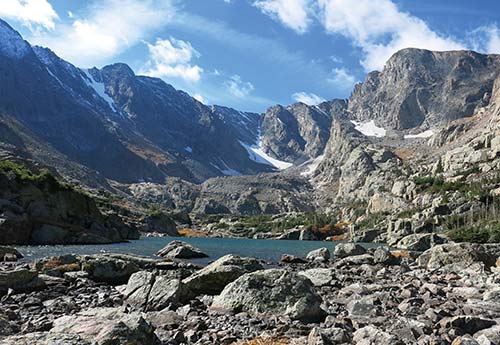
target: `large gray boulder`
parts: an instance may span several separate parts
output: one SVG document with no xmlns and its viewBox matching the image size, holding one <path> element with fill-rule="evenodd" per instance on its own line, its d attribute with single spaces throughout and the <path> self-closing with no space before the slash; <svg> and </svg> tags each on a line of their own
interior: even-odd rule
<svg viewBox="0 0 500 345">
<path fill-rule="evenodd" d="M 483 263 L 487 268 L 494 266 L 497 258 L 496 251 L 500 250 L 500 246 L 494 246 L 466 243 L 449 243 L 435 246 L 429 249 L 420 255 L 417 260 L 420 266 L 430 269 L 439 269 L 445 267 L 445 266 L 450 269 L 463 270 L 468 268 L 471 264 L 478 263 Z"/>
<path fill-rule="evenodd" d="M 208 257 L 208 255 L 197 248 L 187 243 L 180 241 L 173 241 L 156 253 L 157 256 L 168 258 L 187 259 Z"/>
<path fill-rule="evenodd" d="M 117 285 L 126 283 L 132 274 L 141 270 L 141 268 L 134 261 L 103 255 L 94 255 L 90 256 L 82 256 L 77 258 L 81 263 L 81 270 L 88 273 L 90 279 L 99 282 L 104 282 L 110 284 Z"/>
<path fill-rule="evenodd" d="M 23 258 L 23 256 L 17 249 L 10 247 L 0 246 L 0 262 L 5 261 L 16 261 L 19 259 Z"/>
<path fill-rule="evenodd" d="M 45 284 L 38 276 L 38 272 L 26 269 L 19 269 L 13 270 L 0 271 L 0 294 L 7 292 L 10 288 L 17 292 L 27 292 L 44 288 Z"/>
<path fill-rule="evenodd" d="M 325 262 L 329 260 L 330 258 L 330 253 L 328 249 L 329 248 L 319 248 L 308 253 L 306 257 L 306 260 L 316 262 Z"/>
<path fill-rule="evenodd" d="M 436 234 L 413 234 L 407 236 L 403 238 L 397 243 L 396 247 L 402 249 L 412 251 L 418 251 L 422 252 L 429 249 L 435 245 L 443 244 L 449 241 L 446 238 Z"/>
<path fill-rule="evenodd" d="M 174 279 L 169 276 L 162 275 L 158 275 L 154 273 L 145 271 L 140 271 L 131 276 L 123 293 L 125 299 L 128 304 L 140 310 L 149 311 L 159 311 L 171 305 L 178 304 L 187 297 L 186 290 L 179 279 Z"/>
<path fill-rule="evenodd" d="M 72 335 L 79 336 L 85 342 L 97 345 L 109 345 L 113 344 L 128 345 L 156 345 L 160 343 L 155 333 L 155 328 L 143 318 L 140 313 L 125 313 L 119 308 L 96 308 L 83 311 L 75 315 L 65 316 L 59 318 L 54 321 L 54 326 L 49 333 L 51 335 Z"/>
<path fill-rule="evenodd" d="M 254 272 L 244 275 L 228 285 L 219 296 L 214 299 L 212 306 L 216 309 L 228 310 L 236 312 L 244 311 L 256 316 L 272 314 L 277 315 L 286 315 L 293 319 L 309 322 L 313 322 L 320 321 L 324 316 L 324 312 L 321 308 L 322 299 L 315 291 L 310 280 L 297 274 L 279 269 L 272 269 Z"/>
<path fill-rule="evenodd" d="M 225 286 L 238 278 L 244 274 L 264 269 L 263 266 L 255 258 L 244 258 L 234 255 L 225 255 L 204 268 L 196 272 L 189 277 L 183 280 L 183 284 L 193 293 L 196 295 L 205 294 L 215 295 L 221 293 Z"/>
<path fill-rule="evenodd" d="M 345 257 L 361 255 L 366 253 L 366 249 L 360 245 L 355 243 L 340 243 L 335 246 L 333 254 L 336 258 L 345 258 Z"/>
</svg>

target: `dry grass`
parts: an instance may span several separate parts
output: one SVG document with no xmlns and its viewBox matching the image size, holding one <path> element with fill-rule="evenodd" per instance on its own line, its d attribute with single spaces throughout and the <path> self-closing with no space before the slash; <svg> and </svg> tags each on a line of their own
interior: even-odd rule
<svg viewBox="0 0 500 345">
<path fill-rule="evenodd" d="M 395 250 L 397 251 L 392 251 L 391 253 L 394 257 L 399 258 L 411 258 L 411 254 L 406 250 Z"/>
<path fill-rule="evenodd" d="M 404 160 L 407 160 L 411 158 L 415 153 L 415 151 L 407 148 L 401 148 L 394 151 L 395 156 L 396 154 L 400 159 Z"/>
<path fill-rule="evenodd" d="M 237 343 L 234 345 L 286 345 L 290 344 L 289 339 L 280 337 L 260 337 L 252 340 Z"/>
<path fill-rule="evenodd" d="M 196 238 L 208 237 L 204 233 L 190 229 L 186 228 L 182 229 L 179 229 L 178 232 L 181 237 Z"/>
</svg>

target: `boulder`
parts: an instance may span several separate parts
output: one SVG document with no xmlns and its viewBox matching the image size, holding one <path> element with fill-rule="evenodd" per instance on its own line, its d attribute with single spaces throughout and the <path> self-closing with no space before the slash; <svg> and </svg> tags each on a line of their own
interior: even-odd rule
<svg viewBox="0 0 500 345">
<path fill-rule="evenodd" d="M 392 254 L 389 248 L 390 247 L 377 247 L 373 252 L 374 263 L 377 263 L 385 265 L 393 265 L 399 263 L 400 260 Z"/>
<path fill-rule="evenodd" d="M 366 249 L 360 245 L 355 243 L 340 243 L 335 246 L 333 255 L 337 258 L 341 258 L 340 259 L 351 256 L 361 255 L 366 253 Z"/>
<path fill-rule="evenodd" d="M 103 282 L 114 285 L 123 284 L 127 282 L 132 274 L 141 270 L 139 266 L 132 261 L 120 259 L 114 257 L 103 255 L 93 255 L 91 256 L 83 256 L 79 257 L 81 264 L 81 270 L 88 273 L 90 279 L 99 282 Z"/>
<path fill-rule="evenodd" d="M 402 345 L 402 343 L 394 336 L 375 327 L 375 326 L 370 325 L 359 329 L 353 334 L 353 343 L 359 345 L 370 345 L 374 344 L 381 345 L 395 345 L 399 344 Z"/>
<path fill-rule="evenodd" d="M 244 258 L 234 255 L 225 255 L 204 268 L 196 272 L 189 277 L 183 280 L 183 284 L 192 292 L 196 295 L 204 294 L 215 295 L 220 293 L 226 285 L 230 283 L 246 273 L 250 273 L 258 270 L 262 270 L 263 266 L 255 258 Z"/>
<path fill-rule="evenodd" d="M 315 268 L 302 271 L 298 273 L 298 274 L 307 278 L 312 282 L 314 286 L 319 287 L 326 286 L 331 284 L 335 276 L 335 271 L 331 269 L 327 268 Z"/>
<path fill-rule="evenodd" d="M 357 266 L 365 264 L 370 265 L 374 264 L 374 259 L 373 255 L 369 254 L 362 254 L 364 255 L 359 255 L 347 257 L 344 258 L 335 262 L 334 266 L 336 267 L 349 266 Z"/>
<path fill-rule="evenodd" d="M 306 260 L 316 262 L 325 262 L 329 260 L 330 258 L 330 253 L 328 249 L 326 248 L 319 248 L 308 253 L 306 257 Z"/>
<path fill-rule="evenodd" d="M 231 283 L 223 290 L 221 294 L 214 299 L 212 306 L 217 309 L 228 310 L 236 312 L 247 312 L 256 316 L 271 314 L 276 315 L 286 315 L 293 319 L 309 322 L 316 322 L 321 320 L 324 316 L 324 312 L 321 308 L 322 299 L 315 291 L 312 284 L 309 279 L 294 273 L 279 269 L 269 269 L 246 274 Z"/>
<path fill-rule="evenodd" d="M 429 249 L 420 255 L 417 260 L 420 266 L 429 269 L 438 269 L 446 266 L 458 270 L 463 270 L 468 268 L 471 264 L 479 262 L 484 264 L 488 268 L 495 265 L 496 257 L 487 246 L 478 244 L 464 243 L 449 243 L 447 244 L 437 245 Z"/>
<path fill-rule="evenodd" d="M 473 336 L 481 345 L 496 344 L 500 344 L 500 325 L 496 325 L 489 328 L 484 329 L 475 333 Z"/>
<path fill-rule="evenodd" d="M 5 261 L 16 261 L 19 259 L 23 258 L 23 256 L 17 249 L 10 247 L 0 246 L 0 262 Z"/>
<path fill-rule="evenodd" d="M 436 234 L 413 234 L 402 238 L 397 244 L 396 247 L 406 250 L 413 251 L 418 251 L 422 252 L 427 250 L 436 245 L 441 244 L 447 243 L 448 241 L 446 238 Z"/>
<path fill-rule="evenodd" d="M 45 287 L 45 283 L 38 277 L 38 272 L 26 269 L 19 269 L 15 270 L 0 271 L 0 294 L 7 292 L 10 288 L 17 292 L 27 292 L 35 290 L 43 289 Z"/>
<path fill-rule="evenodd" d="M 199 249 L 187 243 L 180 241 L 173 241 L 169 243 L 169 244 L 155 254 L 158 256 L 169 258 L 185 259 L 200 258 L 208 257 L 208 255 L 203 252 Z"/>
<path fill-rule="evenodd" d="M 159 311 L 171 305 L 177 304 L 187 296 L 186 290 L 180 280 L 146 271 L 141 271 L 132 274 L 123 293 L 124 297 L 128 304 L 140 310 L 147 311 Z"/>
<path fill-rule="evenodd" d="M 59 318 L 54 321 L 54 327 L 50 330 L 49 334 L 53 336 L 74 335 L 79 336 L 83 341 L 97 345 L 125 344 L 128 345 L 156 345 L 161 343 L 155 334 L 155 328 L 143 318 L 140 313 L 125 313 L 119 308 L 96 308 L 83 311 L 76 314 Z"/>
<path fill-rule="evenodd" d="M 459 329 L 464 333 L 472 335 L 479 331 L 483 330 L 496 325 L 496 322 L 493 320 L 483 318 L 475 316 L 468 316 L 462 315 L 458 316 L 446 318 L 440 321 L 440 326 L 443 328 L 455 328 Z"/>
</svg>

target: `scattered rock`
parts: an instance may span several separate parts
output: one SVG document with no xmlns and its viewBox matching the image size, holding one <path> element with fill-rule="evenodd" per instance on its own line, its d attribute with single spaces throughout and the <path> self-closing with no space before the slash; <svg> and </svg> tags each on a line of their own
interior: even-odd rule
<svg viewBox="0 0 500 345">
<path fill-rule="evenodd" d="M 298 273 L 298 274 L 303 276 L 307 278 L 312 282 L 314 286 L 318 287 L 330 285 L 332 282 L 335 276 L 334 270 L 327 268 L 315 268 L 302 271 Z"/>
<path fill-rule="evenodd" d="M 26 269 L 17 269 L 15 270 L 0 271 L 0 294 L 7 292 L 10 288 L 18 292 L 22 292 L 31 291 L 44 288 L 45 284 L 38 276 L 38 272 Z"/>
<path fill-rule="evenodd" d="M 432 247 L 419 256 L 417 260 L 420 266 L 430 269 L 438 269 L 447 266 L 459 271 L 467 269 L 471 264 L 479 262 L 484 264 L 486 268 L 493 266 L 497 257 L 493 255 L 488 248 L 483 245 L 466 243 L 449 243 Z"/>
<path fill-rule="evenodd" d="M 472 335 L 479 331 L 496 325 L 496 321 L 475 316 L 454 316 L 456 317 L 446 318 L 440 321 L 441 327 L 446 328 L 455 328 L 459 329 L 463 332 Z"/>
<path fill-rule="evenodd" d="M 299 257 L 297 257 L 293 255 L 287 254 L 283 254 L 281 257 L 280 261 L 283 263 L 290 264 L 302 264 L 307 262 L 307 261 Z"/>
<path fill-rule="evenodd" d="M 445 238 L 436 234 L 413 234 L 407 236 L 403 238 L 397 243 L 396 247 L 406 250 L 413 251 L 418 251 L 422 252 L 427 250 L 436 245 L 443 244 L 449 241 Z"/>
</svg>

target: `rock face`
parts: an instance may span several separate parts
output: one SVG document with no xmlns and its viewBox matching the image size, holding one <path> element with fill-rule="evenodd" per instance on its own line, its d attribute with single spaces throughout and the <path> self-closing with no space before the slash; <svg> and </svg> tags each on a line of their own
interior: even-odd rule
<svg viewBox="0 0 500 345">
<path fill-rule="evenodd" d="M 233 255 L 226 255 L 190 276 L 182 281 L 186 288 L 196 295 L 205 294 L 214 295 L 218 294 L 229 284 L 244 274 L 264 269 L 263 267 L 256 259 L 250 258 L 243 258 Z"/>
<path fill-rule="evenodd" d="M 357 85 L 349 101 L 348 112 L 356 119 L 362 121 L 374 120 L 377 124 L 387 128 L 398 129 L 406 129 L 421 126 L 431 127 L 437 124 L 472 115 L 476 107 L 484 105 L 484 96 L 492 90 L 493 82 L 500 69 L 500 57 L 493 55 L 483 55 L 467 51 L 438 52 L 416 49 L 404 49 L 393 56 L 387 63 L 382 72 L 373 72 L 369 74 L 363 84 Z"/>
<path fill-rule="evenodd" d="M 102 214 L 91 197 L 60 181 L 49 172 L 45 170 L 37 171 L 35 167 L 29 169 L 27 161 L 18 162 L 10 161 L 0 161 L 0 202 L 2 206 L 0 213 L 0 244 L 65 244 L 108 243 L 119 242 L 129 239 L 136 239 L 140 236 L 136 230 L 125 224 L 116 216 Z"/>
<path fill-rule="evenodd" d="M 167 258 L 186 259 L 199 258 L 208 257 L 208 255 L 204 253 L 200 250 L 184 242 L 180 241 L 172 241 L 165 247 L 156 253 L 156 255 Z"/>
<path fill-rule="evenodd" d="M 269 108 L 263 116 L 261 127 L 261 133 L 262 145 L 267 153 L 273 157 L 288 162 L 293 162 L 300 159 L 307 160 L 311 158 L 315 158 L 322 154 L 330 134 L 331 119 L 330 115 L 318 106 L 311 106 L 301 103 L 297 103 L 287 107 L 283 107 L 279 105 Z"/>
<path fill-rule="evenodd" d="M 268 314 L 284 314 L 288 316 L 292 319 L 307 321 L 316 321 L 321 319 L 325 315 L 320 306 L 322 302 L 321 299 L 314 290 L 311 283 L 308 279 L 284 270 L 272 269 L 246 274 L 230 284 L 222 291 L 221 295 L 216 297 L 212 306 L 215 308 L 231 310 L 238 312 L 243 311 L 251 313 L 255 315 Z"/>
</svg>

